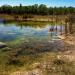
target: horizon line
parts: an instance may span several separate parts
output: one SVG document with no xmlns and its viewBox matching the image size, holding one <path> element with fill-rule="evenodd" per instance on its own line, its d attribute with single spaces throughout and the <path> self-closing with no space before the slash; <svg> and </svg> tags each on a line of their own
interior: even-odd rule
<svg viewBox="0 0 75 75">
<path fill-rule="evenodd" d="M 31 6 L 36 4 L 32 4 L 24 5 L 25 4 L 20 3 L 15 5 L 8 4 L 4 4 L 0 5 L 0 7 L 5 5 L 6 6 L 13 6 L 11 7 L 16 6 L 20 6 L 20 4 L 22 4 L 22 6 Z M 53 5 L 50 6 L 46 4 L 43 4 L 42 2 L 42 4 L 47 6 L 48 7 L 74 7 L 75 9 L 75 6 L 71 6 L 70 4 L 70 6 L 66 5 L 62 6 L 63 5 L 60 6 L 56 6 L 58 5 L 52 6 Z M 38 6 L 41 5 L 41 4 L 37 4 Z"/>
</svg>

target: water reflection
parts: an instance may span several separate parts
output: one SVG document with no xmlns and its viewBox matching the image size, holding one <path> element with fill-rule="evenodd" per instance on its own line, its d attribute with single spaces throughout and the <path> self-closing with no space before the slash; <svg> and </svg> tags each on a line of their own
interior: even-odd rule
<svg viewBox="0 0 75 75">
<path fill-rule="evenodd" d="M 72 23 L 65 23 L 65 25 L 61 24 L 63 25 L 56 24 L 44 23 L 40 23 L 39 21 L 38 25 L 35 21 L 35 23 L 30 23 L 32 22 L 28 23 L 30 22 L 24 24 L 14 23 L 0 23 L 0 41 L 8 41 L 6 42 L 11 41 L 12 41 L 19 38 L 22 39 L 26 40 L 30 40 L 34 41 L 32 40 L 39 41 L 47 41 L 60 39 L 61 38 L 57 37 L 63 35 L 66 34 L 64 35 L 71 34 L 75 31 L 73 31 L 74 29 L 72 28 L 74 28 Z"/>
<path fill-rule="evenodd" d="M 74 29 L 75 31 L 75 24 L 70 22 L 67 22 L 65 25 L 65 34 L 67 35 L 71 34 L 71 35 L 75 33 Z"/>
</svg>

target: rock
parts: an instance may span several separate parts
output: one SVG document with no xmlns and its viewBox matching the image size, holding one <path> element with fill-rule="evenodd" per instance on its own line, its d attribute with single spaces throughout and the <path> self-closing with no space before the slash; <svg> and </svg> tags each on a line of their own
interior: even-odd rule
<svg viewBox="0 0 75 75">
<path fill-rule="evenodd" d="M 0 42 L 0 48 L 2 48 L 6 47 L 6 44 L 2 42 Z"/>
</svg>

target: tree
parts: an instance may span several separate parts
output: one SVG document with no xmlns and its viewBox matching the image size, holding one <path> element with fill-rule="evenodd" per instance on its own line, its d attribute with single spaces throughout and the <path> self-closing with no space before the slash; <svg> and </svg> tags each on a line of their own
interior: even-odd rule
<svg viewBox="0 0 75 75">
<path fill-rule="evenodd" d="M 39 13 L 39 14 L 43 15 L 47 15 L 48 13 L 48 8 L 45 6 L 47 5 L 41 4 L 38 9 Z"/>
<path fill-rule="evenodd" d="M 33 14 L 38 15 L 54 15 L 52 14 L 57 15 L 66 15 L 72 13 L 70 14 L 75 14 L 75 7 L 47 7 L 46 5 L 42 4 L 40 5 L 36 4 L 29 6 L 22 6 L 22 4 L 18 5 L 20 6 L 13 6 L 13 7 L 9 5 L 4 5 L 0 7 L 0 13 L 3 14 L 1 13 L 6 14 L 13 14 L 11 13 L 16 14 L 30 14 L 35 15 Z"/>
</svg>

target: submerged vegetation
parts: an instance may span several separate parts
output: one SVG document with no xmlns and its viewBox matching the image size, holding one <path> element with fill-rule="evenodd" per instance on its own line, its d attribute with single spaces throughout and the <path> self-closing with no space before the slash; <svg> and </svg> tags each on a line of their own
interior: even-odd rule
<svg viewBox="0 0 75 75">
<path fill-rule="evenodd" d="M 66 39 L 62 40 L 59 39 L 59 40 L 56 40 L 56 41 L 51 40 L 51 38 L 53 38 L 54 34 L 52 34 L 53 32 L 59 33 L 57 31 L 60 31 L 61 33 L 63 33 L 62 27 L 65 26 L 65 25 L 62 26 L 62 25 L 58 25 L 58 24 L 56 25 L 56 23 L 54 23 L 53 24 L 49 22 L 32 22 L 32 21 L 29 21 L 29 22 L 16 22 L 16 25 L 15 22 L 13 23 L 11 22 L 11 23 L 9 23 L 8 22 L 3 24 L 5 24 L 5 27 L 9 27 L 11 29 L 10 27 L 13 27 L 13 24 L 15 24 L 15 26 L 17 26 L 16 31 L 18 31 L 17 28 L 20 28 L 20 30 L 24 29 L 25 32 L 27 32 L 25 31 L 27 27 L 30 27 L 31 29 L 34 29 L 34 30 L 39 31 L 37 33 L 34 33 L 34 35 L 37 35 L 37 33 L 39 33 L 38 35 L 40 34 L 40 31 L 42 31 L 40 30 L 41 28 L 44 28 L 43 30 L 45 29 L 46 30 L 44 27 L 46 27 L 46 24 L 49 24 L 50 26 L 49 26 L 49 30 L 47 30 L 48 31 L 49 36 L 46 35 L 47 37 L 50 37 L 48 39 L 44 39 L 46 37 L 42 35 L 42 34 L 44 34 L 44 32 L 41 32 L 42 34 L 39 36 L 39 39 L 38 36 L 36 36 L 34 38 L 29 34 L 29 37 L 26 37 L 26 35 L 23 38 L 22 35 L 20 37 L 16 38 L 13 40 L 12 41 L 6 41 L 5 43 L 8 45 L 5 47 L 4 48 L 0 48 L 0 75 L 17 75 L 17 74 L 24 75 L 25 74 L 27 75 L 28 72 L 28 75 L 31 75 L 34 74 L 37 75 L 38 72 L 38 75 L 50 75 L 51 74 L 51 75 L 74 75 L 75 74 L 75 65 L 74 65 L 75 64 L 74 58 L 75 59 L 75 56 L 73 54 L 74 53 L 74 49 L 75 49 L 75 44 L 72 44 L 63 41 L 66 41 Z M 64 31 L 65 33 L 64 34 L 68 40 L 68 35 L 66 36 L 66 34 L 69 34 L 70 33 L 70 31 L 75 30 L 71 28 L 71 30 L 70 30 L 70 26 L 67 25 L 67 29 L 66 29 L 67 31 Z M 13 35 L 13 33 L 9 33 L 9 32 L 7 34 L 10 34 L 11 35 L 12 34 Z M 40 29 L 37 30 L 36 28 L 40 28 Z M 73 35 L 74 36 L 74 34 L 70 34 L 72 36 Z M 73 39 L 73 42 L 75 39 Z M 51 27 L 52 29 L 50 29 Z M 59 30 L 59 28 L 61 29 Z M 43 36 L 42 38 L 41 36 Z M 56 27 L 56 30 L 55 27 Z M 6 32 L 5 33 L 6 34 Z M 40 40 L 40 39 L 42 39 Z M 4 25 L 3 25 L 4 26 Z M 28 29 L 27 29 L 28 30 Z M 8 31 L 8 30 L 7 30 Z M 73 31 L 74 32 L 74 31 Z M 16 32 L 15 32 L 16 33 Z M 28 34 L 28 33 L 27 33 Z M 47 34 L 47 33 L 46 33 Z M 63 35 L 63 34 L 62 35 Z M 11 37 L 10 37 L 11 38 Z M 5 38 L 4 38 L 5 39 Z M 6 38 L 7 39 L 7 38 Z M 72 40 L 72 39 L 71 40 Z M 70 50 L 71 50 L 71 51 Z"/>
</svg>

